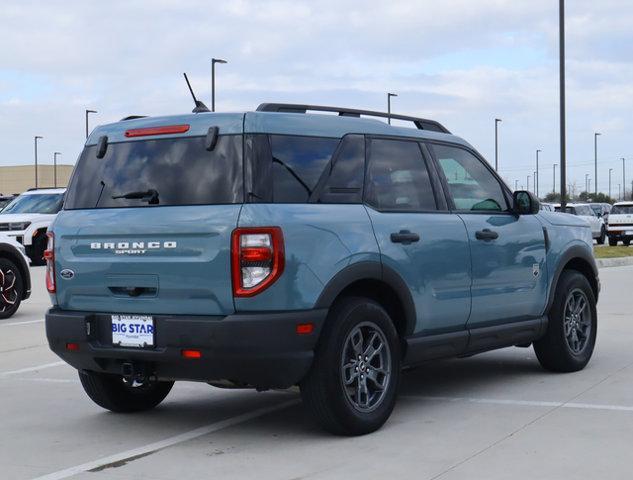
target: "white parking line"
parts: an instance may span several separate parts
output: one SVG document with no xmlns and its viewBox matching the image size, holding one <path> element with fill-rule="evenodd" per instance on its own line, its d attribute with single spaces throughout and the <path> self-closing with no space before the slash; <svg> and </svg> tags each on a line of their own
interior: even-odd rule
<svg viewBox="0 0 633 480">
<path fill-rule="evenodd" d="M 0 327 L 19 326 L 24 325 L 28 325 L 38 323 L 44 323 L 45 320 L 41 319 L 41 320 L 21 321 L 21 322 L 1 323 L 0 322 Z"/>
<path fill-rule="evenodd" d="M 68 478 L 80 473 L 102 468 L 109 465 L 122 462 L 153 453 L 160 450 L 230 427 L 252 420 L 270 413 L 284 409 L 299 403 L 298 399 L 281 403 L 273 406 L 261 408 L 233 417 L 153 443 L 96 460 L 62 470 L 38 477 L 32 480 L 58 480 Z"/>
<path fill-rule="evenodd" d="M 46 364 L 30 367 L 20 369 L 11 371 L 0 372 L 0 377 L 32 372 L 55 367 L 67 364 L 62 361 L 58 362 L 48 363 Z"/>
<path fill-rule="evenodd" d="M 464 402 L 480 404 L 521 406 L 544 407 L 550 408 L 554 407 L 580 409 L 599 410 L 618 411 L 633 412 L 633 406 L 624 406 L 614 405 L 558 402 L 546 401 L 533 401 L 502 399 L 474 398 L 464 397 L 448 397 L 405 395 L 401 395 L 399 398 L 414 400 L 449 402 Z"/>
</svg>

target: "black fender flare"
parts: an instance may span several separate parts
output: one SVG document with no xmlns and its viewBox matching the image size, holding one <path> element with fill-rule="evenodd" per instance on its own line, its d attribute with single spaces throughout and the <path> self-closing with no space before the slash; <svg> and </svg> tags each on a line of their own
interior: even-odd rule
<svg viewBox="0 0 633 480">
<path fill-rule="evenodd" d="M 600 288 L 598 269 L 593 254 L 584 247 L 579 245 L 574 245 L 564 251 L 564 252 L 559 259 L 549 287 L 548 299 L 545 312 L 548 313 L 553 303 L 556 289 L 560 276 L 569 262 L 576 259 L 580 259 L 589 265 L 593 273 L 594 278 L 588 280 L 592 286 L 597 301 Z"/>
<path fill-rule="evenodd" d="M 29 266 L 21 253 L 13 245 L 0 242 L 0 257 L 4 257 L 9 259 L 14 262 L 20 271 L 24 284 L 24 289 L 22 297 L 23 300 L 28 299 L 31 293 L 31 282 Z"/>
<path fill-rule="evenodd" d="M 340 271 L 326 284 L 317 301 L 314 308 L 329 308 L 342 291 L 349 286 L 358 281 L 365 280 L 373 280 L 380 281 L 388 285 L 393 290 L 400 302 L 405 316 L 405 335 L 411 335 L 415 329 L 417 315 L 415 305 L 409 289 L 406 283 L 398 273 L 393 269 L 379 262 L 371 261 L 363 261 L 349 265 Z"/>
</svg>

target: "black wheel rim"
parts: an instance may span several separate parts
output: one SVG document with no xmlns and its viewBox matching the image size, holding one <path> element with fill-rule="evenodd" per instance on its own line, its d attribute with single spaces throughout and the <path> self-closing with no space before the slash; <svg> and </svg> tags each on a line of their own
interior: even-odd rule
<svg viewBox="0 0 633 480">
<path fill-rule="evenodd" d="M 564 332 L 568 346 L 573 354 L 579 354 L 583 352 L 587 345 L 591 335 L 592 325 L 592 315 L 587 296 L 581 289 L 574 289 L 569 293 L 565 304 L 564 319 Z"/>
<path fill-rule="evenodd" d="M 391 379 L 391 352 L 386 337 L 380 328 L 372 322 L 363 322 L 355 327 L 348 335 L 345 341 L 341 361 L 341 371 L 342 387 L 348 402 L 357 410 L 364 413 L 371 412 L 380 406 L 386 395 Z"/>
<path fill-rule="evenodd" d="M 16 288 L 16 283 L 17 277 L 13 269 L 9 268 L 0 268 L 0 312 L 4 312 L 13 308 L 17 301 L 19 293 Z"/>
</svg>

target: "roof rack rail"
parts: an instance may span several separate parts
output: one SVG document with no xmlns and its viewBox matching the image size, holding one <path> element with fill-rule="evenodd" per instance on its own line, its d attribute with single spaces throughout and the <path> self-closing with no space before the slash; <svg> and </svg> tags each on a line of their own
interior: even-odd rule
<svg viewBox="0 0 633 480">
<path fill-rule="evenodd" d="M 360 117 L 361 115 L 402 120 L 413 122 L 418 129 L 445 133 L 451 133 L 442 124 L 436 121 L 416 117 L 376 111 L 317 105 L 294 104 L 276 103 L 262 103 L 257 107 L 257 111 L 268 112 L 305 113 L 309 111 L 336 112 L 340 116 L 345 116 Z"/>
</svg>

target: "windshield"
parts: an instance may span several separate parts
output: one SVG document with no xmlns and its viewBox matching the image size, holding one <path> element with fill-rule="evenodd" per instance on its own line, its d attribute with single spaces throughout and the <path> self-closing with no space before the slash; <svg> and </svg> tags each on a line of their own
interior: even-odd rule
<svg viewBox="0 0 633 480">
<path fill-rule="evenodd" d="M 0 213 L 1 214 L 37 213 L 42 214 L 55 214 L 59 212 L 61 208 L 63 200 L 63 193 L 58 193 L 56 194 L 33 194 L 21 195 L 17 197 L 7 206 Z"/>
<path fill-rule="evenodd" d="M 64 209 L 79 209 L 224 204 L 242 203 L 243 196 L 242 165 L 242 135 L 220 135 L 214 149 L 207 151 L 204 137 L 195 137 L 134 141 L 108 144 L 104 158 L 97 158 L 96 145 L 85 148 L 77 164 L 67 196 Z"/>
<path fill-rule="evenodd" d="M 575 207 L 566 207 L 565 209 L 565 213 L 575 215 L 576 213 Z M 558 206 L 554 208 L 556 212 L 561 212 L 561 208 L 562 207 Z"/>
<path fill-rule="evenodd" d="M 596 213 L 594 214 L 601 214 L 603 210 L 602 206 L 598 205 L 591 205 L 592 210 Z"/>
<path fill-rule="evenodd" d="M 611 211 L 609 215 L 626 214 L 633 214 L 633 205 L 622 205 L 620 206 L 614 206 Z"/>
</svg>

